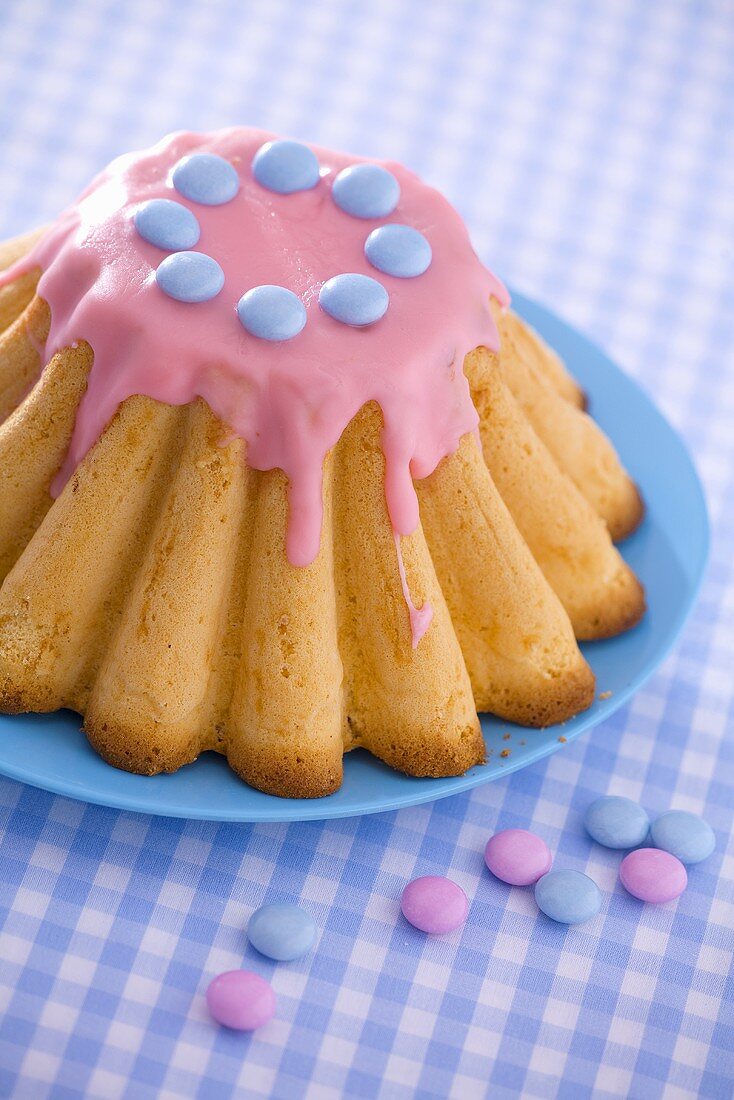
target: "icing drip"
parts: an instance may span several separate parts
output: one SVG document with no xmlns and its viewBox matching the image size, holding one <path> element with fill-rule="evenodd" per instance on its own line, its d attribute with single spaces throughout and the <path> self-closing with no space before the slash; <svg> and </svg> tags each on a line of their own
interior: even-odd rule
<svg viewBox="0 0 734 1100">
<path fill-rule="evenodd" d="M 281 467 L 289 481 L 288 559 L 295 565 L 308 565 L 318 554 L 322 519 L 322 464 L 327 453 L 362 406 L 373 399 L 382 410 L 386 505 L 396 538 L 415 531 L 419 516 L 413 478 L 427 477 L 479 422 L 462 368 L 464 356 L 478 344 L 498 348 L 498 335 L 488 307 L 492 295 L 504 306 L 510 300 L 501 283 L 478 261 L 459 215 L 441 195 L 397 163 L 382 166 L 399 184 L 399 202 L 388 216 L 370 219 L 345 212 L 331 196 L 335 177 L 364 160 L 314 147 L 320 174 L 316 184 L 287 193 L 270 190 L 253 177 L 252 158 L 272 136 L 253 129 L 235 128 L 207 134 L 175 133 L 147 151 L 120 157 L 101 173 L 24 258 L 0 277 L 0 286 L 38 265 L 42 270 L 38 292 L 50 305 L 52 321 L 44 358 L 82 338 L 93 347 L 94 361 L 66 459 L 52 489 L 56 495 L 126 398 L 137 393 L 177 406 L 201 396 L 234 433 L 247 442 L 247 462 L 258 471 Z M 178 300 L 163 292 L 155 273 L 169 254 L 137 233 L 134 216 L 145 202 L 170 199 L 191 211 L 201 229 L 196 251 L 214 260 L 224 274 L 224 286 L 206 300 Z M 299 298 L 306 310 L 306 324 L 291 340 L 260 339 L 239 322 L 236 306 L 249 289 L 282 286 Z M 318 306 L 322 285 L 344 273 L 378 278 L 390 298 L 385 316 L 361 329 L 335 319 Z M 382 223 L 413 227 L 427 240 L 432 260 L 419 277 L 402 278 L 377 271 L 364 254 L 367 236 Z M 173 170 L 190 154 L 210 154 L 231 164 L 240 181 L 220 195 L 197 202 L 172 186 Z M 401 573 L 412 620 L 431 611 L 412 608 L 401 564 Z"/>
<path fill-rule="evenodd" d="M 420 641 L 432 622 L 433 616 L 433 609 L 429 602 L 425 601 L 421 608 L 416 608 L 412 600 L 408 584 L 401 547 L 400 535 L 394 533 L 398 564 L 403 596 L 408 609 L 410 622 L 412 645 L 413 649 L 417 648 Z"/>
</svg>

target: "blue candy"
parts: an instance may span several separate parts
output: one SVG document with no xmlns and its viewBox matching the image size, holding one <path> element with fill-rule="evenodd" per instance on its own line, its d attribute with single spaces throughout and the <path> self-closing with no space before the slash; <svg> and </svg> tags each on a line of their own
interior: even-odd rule
<svg viewBox="0 0 734 1100">
<path fill-rule="evenodd" d="M 192 201 L 205 205 L 219 205 L 229 202 L 237 194 L 240 184 L 238 175 L 234 167 L 225 159 L 215 154 L 207 153 L 196 153 L 182 159 L 175 168 L 172 175 L 172 181 L 175 188 L 180 194 Z"/>
<path fill-rule="evenodd" d="M 352 216 L 367 219 L 385 217 L 394 212 L 400 197 L 400 185 L 393 174 L 379 165 L 371 164 L 359 164 L 344 169 L 336 176 L 332 188 L 332 196 L 336 204 L 344 211 Z"/>
<path fill-rule="evenodd" d="M 384 273 L 401 278 L 410 278 L 422 275 L 430 265 L 432 258 L 431 246 L 423 234 L 409 226 L 389 223 L 372 231 L 367 238 L 364 249 L 366 257 L 373 266 Z"/>
<path fill-rule="evenodd" d="M 244 328 L 254 336 L 271 341 L 281 341 L 290 339 L 300 333 L 306 323 L 307 315 L 304 304 L 293 292 L 281 286 L 273 285 L 262 285 L 249 290 L 240 300 L 237 307 L 238 316 Z"/>
<path fill-rule="evenodd" d="M 247 934 L 251 944 L 262 954 L 278 961 L 289 961 L 299 958 L 312 948 L 316 935 L 316 925 L 311 915 L 298 906 L 287 904 L 270 904 L 262 907 L 255 912 L 250 919 L 247 930 Z"/>
<path fill-rule="evenodd" d="M 318 184 L 320 177 L 319 163 L 314 153 L 307 145 L 291 140 L 276 140 L 264 144 L 256 153 L 252 163 L 253 174 L 258 183 L 269 190 L 281 194 L 288 194 L 313 188 Z"/>
<path fill-rule="evenodd" d="M 333 277 L 322 286 L 319 296 L 319 303 L 322 309 L 334 319 L 350 326 L 361 327 L 374 323 L 384 315 L 388 307 L 389 301 L 388 293 L 380 283 L 368 276 L 354 273 L 348 273 Z"/>
<path fill-rule="evenodd" d="M 194 214 L 180 203 L 165 199 L 153 199 L 138 207 L 133 219 L 136 230 L 143 239 L 157 247 L 169 251 L 176 251 L 193 248 L 198 242 L 200 235 L 200 226 Z"/>
<path fill-rule="evenodd" d="M 587 831 L 594 840 L 603 846 L 614 849 L 630 849 L 642 844 L 647 837 L 650 825 L 647 813 L 640 805 L 625 797 L 617 796 L 604 796 L 591 803 L 587 809 L 584 818 L 584 824 Z"/>
<path fill-rule="evenodd" d="M 684 864 L 693 864 L 701 862 L 711 855 L 715 847 L 715 835 L 708 823 L 695 814 L 680 810 L 671 810 L 664 813 L 654 821 L 651 827 L 651 839 L 656 848 L 664 850 L 675 856 Z"/>
<path fill-rule="evenodd" d="M 224 284 L 224 274 L 219 264 L 212 258 L 202 253 L 187 251 L 180 251 L 169 256 L 158 266 L 155 277 L 158 285 L 168 296 L 182 302 L 193 303 L 206 301 L 216 296 L 221 290 Z"/>
<path fill-rule="evenodd" d="M 535 884 L 535 899 L 541 911 L 550 918 L 558 922 L 568 924 L 577 924 L 593 918 L 599 911 L 601 904 L 601 893 L 595 882 L 586 875 L 576 870 L 564 869 L 549 872 Z"/>
</svg>

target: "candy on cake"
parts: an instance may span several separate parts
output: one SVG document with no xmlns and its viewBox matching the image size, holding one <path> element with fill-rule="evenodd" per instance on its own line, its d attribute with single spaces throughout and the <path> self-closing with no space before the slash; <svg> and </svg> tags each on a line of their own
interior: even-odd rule
<svg viewBox="0 0 734 1100">
<path fill-rule="evenodd" d="M 634 625 L 644 611 L 643 589 L 611 541 L 632 531 L 643 513 L 639 494 L 604 435 L 582 409 L 583 397 L 556 355 L 510 311 L 507 291 L 476 257 L 461 219 L 441 195 L 398 164 L 377 164 L 240 127 L 209 134 L 180 133 L 112 163 L 44 233 L 4 246 L 0 292 L 0 709 L 6 712 L 76 709 L 92 744 L 111 764 L 145 774 L 174 770 L 210 748 L 223 754 L 244 781 L 276 795 L 306 797 L 328 794 L 341 784 L 343 752 L 360 746 L 413 776 L 459 774 L 485 758 L 477 708 L 534 727 L 562 721 L 592 704 L 595 682 L 575 639 L 606 637 Z"/>
</svg>

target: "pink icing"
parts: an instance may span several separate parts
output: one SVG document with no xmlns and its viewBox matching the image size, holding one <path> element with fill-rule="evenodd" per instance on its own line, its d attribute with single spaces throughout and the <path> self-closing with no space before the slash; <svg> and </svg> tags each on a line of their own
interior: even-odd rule
<svg viewBox="0 0 734 1100">
<path fill-rule="evenodd" d="M 234 433 L 246 441 L 248 464 L 261 471 L 280 467 L 289 479 L 288 559 L 295 565 L 308 565 L 318 554 L 322 517 L 322 467 L 325 456 L 362 405 L 374 399 L 383 411 L 386 502 L 395 535 L 412 534 L 420 521 L 413 479 L 427 477 L 479 422 L 462 368 L 464 356 L 479 344 L 496 350 L 500 342 L 489 308 L 490 296 L 507 306 L 508 292 L 477 258 L 459 215 L 439 193 L 398 164 L 384 163 L 400 182 L 401 196 L 395 212 L 386 218 L 365 221 L 342 212 L 331 199 L 330 186 L 339 170 L 364 159 L 313 147 L 321 167 L 321 182 L 311 190 L 281 196 L 263 188 L 252 178 L 251 163 L 256 150 L 273 136 L 247 127 L 206 134 L 177 132 L 146 151 L 117 158 L 59 218 L 25 258 L 0 276 L 0 286 L 36 265 L 43 269 L 38 292 L 50 305 L 52 320 L 45 358 L 83 338 L 95 352 L 87 392 L 80 405 L 70 449 L 52 490 L 57 494 L 126 398 L 138 393 L 178 406 L 201 396 Z M 166 253 L 140 238 L 131 219 L 139 203 L 154 198 L 172 198 L 194 211 L 202 230 L 196 250 L 214 257 L 225 271 L 224 289 L 211 301 L 194 304 L 173 301 L 158 286 L 153 275 Z M 243 330 L 235 308 L 244 291 L 261 284 L 281 284 L 299 295 L 307 308 L 307 325 L 297 337 L 279 344 L 261 340 Z M 387 315 L 364 330 L 334 321 L 319 308 L 318 293 L 325 280 L 347 271 L 379 278 L 391 297 Z M 393 221 L 418 228 L 430 242 L 434 259 L 426 273 L 404 280 L 377 272 L 364 257 L 364 241 L 374 227 Z M 194 151 L 212 151 L 232 162 L 242 186 L 232 202 L 207 207 L 182 197 L 171 186 L 169 175 L 180 158 Z M 410 601 L 401 560 L 401 577 L 408 602 L 415 645 L 430 622 L 430 606 L 417 611 Z"/>
<path fill-rule="evenodd" d="M 408 609 L 411 630 L 412 646 L 415 650 L 430 625 L 433 617 L 433 610 L 431 605 L 427 600 L 420 609 L 415 607 L 410 593 L 402 553 L 399 534 L 394 533 L 400 579 L 404 599 Z"/>
</svg>

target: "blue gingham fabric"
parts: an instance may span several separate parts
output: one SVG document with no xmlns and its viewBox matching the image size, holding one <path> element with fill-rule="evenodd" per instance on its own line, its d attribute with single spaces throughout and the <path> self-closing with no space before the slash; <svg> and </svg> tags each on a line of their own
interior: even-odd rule
<svg viewBox="0 0 734 1100">
<path fill-rule="evenodd" d="M 466 217 L 479 252 L 501 275 L 593 336 L 651 392 L 691 446 L 707 487 L 714 529 L 713 556 L 702 598 L 679 646 L 649 684 L 605 726 L 530 769 L 444 802 L 376 817 L 307 825 L 223 826 L 146 817 L 88 806 L 0 779 L 2 823 L 0 874 L 0 1095 L 32 1100 L 262 1097 L 292 1098 L 525 1097 L 731 1098 L 734 1087 L 734 855 L 731 844 L 734 768 L 732 654 L 734 644 L 734 12 L 730 0 L 491 0 L 262 0 L 5 0 L 0 9 L 0 230 L 5 237 L 48 220 L 113 154 L 149 144 L 167 130 L 250 123 L 330 146 L 403 160 L 448 194 Z M 703 813 L 717 832 L 717 853 L 690 874 L 690 886 L 676 904 L 645 908 L 615 887 L 619 856 L 589 844 L 580 827 L 586 803 L 606 791 L 640 799 L 652 814 L 674 806 Z M 539 917 L 529 891 L 509 890 L 483 872 L 482 849 L 491 830 L 527 826 L 545 835 L 560 864 L 589 872 L 604 890 L 603 911 L 592 923 L 570 930 Z M 252 1037 L 216 1028 L 208 1017 L 202 995 L 211 976 L 242 964 L 273 980 L 278 1017 Z M 254 907 L 277 900 L 303 903 L 321 927 L 317 951 L 297 963 L 274 966 L 247 949 L 243 930 Z M 398 919 L 398 895 L 410 876 L 450 874 L 472 899 L 466 928 L 442 938 L 427 939 Z"/>
</svg>

